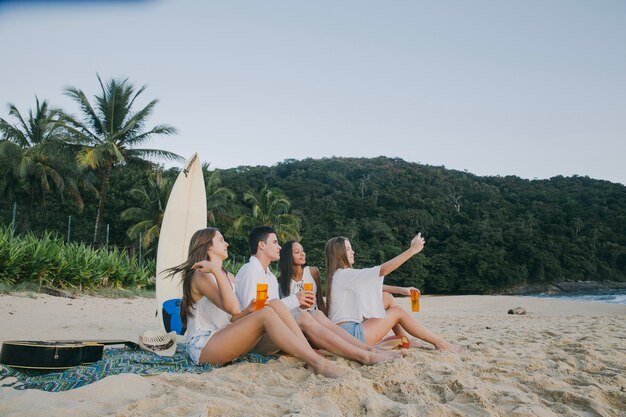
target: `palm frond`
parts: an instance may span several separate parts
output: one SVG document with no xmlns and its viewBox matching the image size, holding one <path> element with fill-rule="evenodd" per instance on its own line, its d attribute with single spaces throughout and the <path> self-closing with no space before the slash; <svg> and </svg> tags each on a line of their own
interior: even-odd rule
<svg viewBox="0 0 626 417">
<path fill-rule="evenodd" d="M 132 207 L 122 211 L 120 215 L 123 220 L 131 220 L 140 219 L 144 217 L 148 214 L 147 210 L 137 207 Z"/>
<path fill-rule="evenodd" d="M 129 158 L 157 159 L 166 160 L 171 160 L 179 162 L 184 162 L 184 158 L 181 156 L 172 152 L 163 150 L 155 149 L 128 149 L 127 152 Z"/>
<path fill-rule="evenodd" d="M 127 236 L 132 239 L 138 237 L 139 233 L 141 233 L 153 226 L 154 223 L 150 220 L 146 220 L 139 222 L 130 227 L 127 231 Z"/>
<path fill-rule="evenodd" d="M 100 119 L 83 91 L 72 87 L 70 87 L 65 90 L 66 92 L 65 94 L 77 102 L 82 111 L 87 117 L 87 119 L 98 135 L 104 134 L 105 130 L 101 120 Z"/>
<path fill-rule="evenodd" d="M 83 148 L 76 154 L 76 159 L 79 165 L 93 169 L 100 167 L 101 165 L 105 163 L 105 160 L 102 153 L 99 148 Z"/>
<path fill-rule="evenodd" d="M 171 126 L 165 125 L 157 125 L 149 131 L 140 134 L 132 137 L 126 138 L 125 141 L 127 143 L 131 146 L 142 143 L 150 139 L 154 135 L 171 135 L 177 133 L 177 129 Z"/>
<path fill-rule="evenodd" d="M 155 106 L 158 102 L 158 100 L 154 99 L 147 105 L 132 116 L 129 114 L 130 118 L 128 119 L 127 123 L 132 125 L 134 129 L 130 131 L 134 133 L 142 130 L 145 122 L 152 113 Z"/>
<path fill-rule="evenodd" d="M 16 144 L 22 148 L 27 148 L 31 146 L 31 145 L 25 133 L 20 130 L 3 119 L 0 119 L 0 131 L 5 139 L 12 142 Z"/>
<path fill-rule="evenodd" d="M 14 104 L 9 104 L 9 115 L 10 115 L 18 119 L 18 121 L 22 128 L 25 133 L 29 132 L 29 127 L 28 125 L 17 108 Z"/>
<path fill-rule="evenodd" d="M 97 134 L 93 132 L 83 123 L 79 121 L 72 116 L 64 113 L 61 117 L 60 125 L 66 129 L 67 129 L 70 135 L 66 140 L 69 142 L 85 145 L 95 145 L 101 143 L 101 139 Z"/>
<path fill-rule="evenodd" d="M 140 95 L 146 90 L 147 86 L 148 85 L 144 84 L 138 89 L 130 101 L 128 107 L 131 108 L 134 104 L 135 101 L 139 95 Z"/>
</svg>

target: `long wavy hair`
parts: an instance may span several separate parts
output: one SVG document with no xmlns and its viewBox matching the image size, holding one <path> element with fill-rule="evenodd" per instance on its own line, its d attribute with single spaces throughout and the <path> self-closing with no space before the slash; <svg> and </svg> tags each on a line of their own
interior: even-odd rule
<svg viewBox="0 0 626 417">
<path fill-rule="evenodd" d="M 294 276 L 293 257 L 293 251 L 292 253 L 293 244 L 298 241 L 291 240 L 284 243 L 281 247 L 280 254 L 279 267 L 280 271 L 279 282 L 280 288 L 282 292 L 282 297 L 286 297 L 290 295 L 291 278 Z"/>
<path fill-rule="evenodd" d="M 213 243 L 212 241 L 218 229 L 210 227 L 196 231 L 190 240 L 188 256 L 187 260 L 182 264 L 166 270 L 167 276 L 172 277 L 180 272 L 183 286 L 183 292 L 180 309 L 180 315 L 182 323 L 186 327 L 188 317 L 193 317 L 192 307 L 191 284 L 194 271 L 192 267 L 195 263 L 209 259 L 208 252 Z"/>
<path fill-rule="evenodd" d="M 349 262 L 345 242 L 349 240 L 344 237 L 334 237 L 327 242 L 325 246 L 326 271 L 327 275 L 327 280 L 326 303 L 328 315 L 330 315 L 331 301 L 333 276 L 338 269 L 349 268 L 351 267 Z"/>
</svg>

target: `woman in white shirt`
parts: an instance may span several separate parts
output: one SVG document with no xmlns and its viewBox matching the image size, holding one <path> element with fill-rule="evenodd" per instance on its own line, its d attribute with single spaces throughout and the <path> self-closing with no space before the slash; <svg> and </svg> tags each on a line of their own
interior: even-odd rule
<svg viewBox="0 0 626 417">
<path fill-rule="evenodd" d="M 339 325 L 351 334 L 369 345 L 379 342 L 394 326 L 399 325 L 411 335 L 434 345 L 436 349 L 456 352 L 461 351 L 459 347 L 446 341 L 420 323 L 410 314 L 399 306 L 392 306 L 386 311 L 383 304 L 383 279 L 424 248 L 424 240 L 419 233 L 413 239 L 409 248 L 401 254 L 379 266 L 365 269 L 353 269 L 354 259 L 354 252 L 348 239 L 344 237 L 336 237 L 329 240 L 326 245 L 327 293 L 328 316 L 332 322 Z"/>
<path fill-rule="evenodd" d="M 225 364 L 252 350 L 266 335 L 281 350 L 309 364 L 315 372 L 330 377 L 337 377 L 345 374 L 345 370 L 317 354 L 311 347 L 288 311 L 280 301 L 270 302 L 269 306 L 256 310 L 254 300 L 242 311 L 234 291 L 234 276 L 223 269 L 222 263 L 228 256 L 228 246 L 219 230 L 212 228 L 198 230 L 191 238 L 188 258 L 186 262 L 169 270 L 170 274 L 182 273 L 183 295 L 181 302 L 181 318 L 187 329 L 187 348 L 191 358 L 196 363 Z"/>
</svg>

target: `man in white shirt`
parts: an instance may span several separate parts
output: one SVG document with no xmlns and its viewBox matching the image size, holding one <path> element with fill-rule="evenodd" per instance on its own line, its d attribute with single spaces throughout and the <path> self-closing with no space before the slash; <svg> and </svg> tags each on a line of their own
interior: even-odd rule
<svg viewBox="0 0 626 417">
<path fill-rule="evenodd" d="M 276 277 L 269 268 L 269 264 L 274 261 L 278 261 L 280 257 L 280 246 L 278 242 L 276 234 L 272 228 L 264 226 L 253 229 L 249 236 L 249 243 L 251 254 L 252 255 L 248 263 L 244 264 L 236 275 L 235 284 L 235 291 L 239 299 L 240 304 L 244 309 L 256 296 L 256 288 L 257 284 L 262 283 L 268 284 L 268 300 L 279 299 L 279 291 L 278 282 Z M 295 314 L 301 306 L 304 310 L 314 304 L 314 295 L 303 292 L 298 292 L 282 299 L 281 300 L 296 319 L 299 314 Z"/>
<path fill-rule="evenodd" d="M 313 291 L 302 291 L 281 300 L 293 314 L 301 330 L 313 346 L 360 362 L 364 364 L 372 364 L 393 359 L 398 356 L 388 352 L 384 353 L 368 347 L 355 340 L 349 342 L 345 336 L 340 336 L 337 332 L 342 330 L 328 321 L 328 325 L 336 327 L 331 329 L 319 323 L 307 312 L 297 310 L 312 307 L 314 300 Z M 253 229 L 249 235 L 248 242 L 251 255 L 250 261 L 241 267 L 235 278 L 235 291 L 242 309 L 248 306 L 252 300 L 256 298 L 256 288 L 258 283 L 268 283 L 268 301 L 279 298 L 279 289 L 277 279 L 269 268 L 269 264 L 280 259 L 280 247 L 275 231 L 269 226 L 260 226 Z"/>
</svg>

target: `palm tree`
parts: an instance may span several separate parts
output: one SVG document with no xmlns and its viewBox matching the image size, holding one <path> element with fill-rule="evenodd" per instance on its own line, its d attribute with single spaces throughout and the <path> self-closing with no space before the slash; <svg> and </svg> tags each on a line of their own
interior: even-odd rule
<svg viewBox="0 0 626 417">
<path fill-rule="evenodd" d="M 127 230 L 127 236 L 131 239 L 135 239 L 142 233 L 142 247 L 146 250 L 153 242 L 158 241 L 158 239 L 166 205 L 174 183 L 173 178 L 163 178 L 161 171 L 157 171 L 154 175 L 148 178 L 148 187 L 142 185 L 130 190 L 130 195 L 138 200 L 139 204 L 137 207 L 132 207 L 125 210 L 121 213 L 121 218 L 126 220 L 138 221 Z"/>
<path fill-rule="evenodd" d="M 218 170 L 209 171 L 209 163 L 202 163 L 202 169 L 206 185 L 207 205 L 207 215 L 208 223 L 214 225 L 217 220 L 230 218 L 234 217 L 236 210 L 234 203 L 235 199 L 235 193 L 229 188 L 221 186 L 222 181 Z"/>
<path fill-rule="evenodd" d="M 269 189 L 265 185 L 261 190 L 258 195 L 247 191 L 244 195 L 244 201 L 252 204 L 252 215 L 243 215 L 237 218 L 234 223 L 235 230 L 239 231 L 246 228 L 262 225 L 272 226 L 276 231 L 279 240 L 300 239 L 299 231 L 301 220 L 295 215 L 289 213 L 291 204 L 281 191 L 277 189 Z"/>
<path fill-rule="evenodd" d="M 136 113 L 132 109 L 136 99 L 147 89 L 145 85 L 137 90 L 126 79 L 120 80 L 111 79 L 105 86 L 99 75 L 97 76 L 101 89 L 101 94 L 95 96 L 95 109 L 91 104 L 82 90 L 72 87 L 66 89 L 66 94 L 79 104 L 82 114 L 82 121 L 68 115 L 64 116 L 66 126 L 72 135 L 72 140 L 80 149 L 77 154 L 77 160 L 80 166 L 87 167 L 95 172 L 100 182 L 93 243 L 98 243 L 98 237 L 112 170 L 121 164 L 134 162 L 147 163 L 150 158 L 158 158 L 182 161 L 181 157 L 171 152 L 155 149 L 138 149 L 134 147 L 149 140 L 153 135 L 168 135 L 176 133 L 176 128 L 166 125 L 157 125 L 146 131 L 144 127 L 158 100 L 154 99 Z"/>
<path fill-rule="evenodd" d="M 0 119 L 0 168 L 1 182 L 0 194 L 11 199 L 22 186 L 30 196 L 31 207 L 36 200 L 45 206 L 45 196 L 53 187 L 62 195 L 64 190 L 68 191 L 74 198 L 81 210 L 84 204 L 78 189 L 80 174 L 77 169 L 76 164 L 63 149 L 64 143 L 64 130 L 59 122 L 61 113 L 59 109 L 52 109 L 45 100 L 40 103 L 36 96 L 36 105 L 35 112 L 29 111 L 28 117 L 24 118 L 15 105 L 9 103 L 9 114 L 17 120 L 17 124 L 12 124 L 4 119 Z"/>
</svg>

